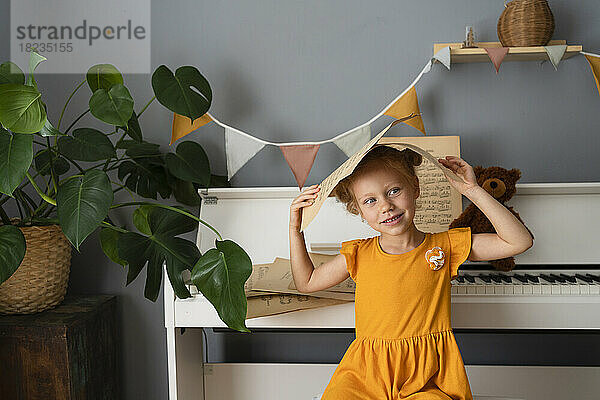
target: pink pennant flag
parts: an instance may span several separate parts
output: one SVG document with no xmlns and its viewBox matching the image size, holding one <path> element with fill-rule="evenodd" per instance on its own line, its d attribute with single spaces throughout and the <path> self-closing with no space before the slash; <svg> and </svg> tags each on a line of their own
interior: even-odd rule
<svg viewBox="0 0 600 400">
<path fill-rule="evenodd" d="M 485 48 L 486 51 L 490 59 L 494 65 L 497 73 L 502 62 L 507 53 L 508 53 L 509 49 L 508 47 L 496 47 L 494 48 Z"/>
<path fill-rule="evenodd" d="M 314 160 L 319 149 L 320 145 L 294 145 L 278 146 L 282 152 L 293 173 L 298 185 L 301 190 L 314 163 Z"/>
</svg>

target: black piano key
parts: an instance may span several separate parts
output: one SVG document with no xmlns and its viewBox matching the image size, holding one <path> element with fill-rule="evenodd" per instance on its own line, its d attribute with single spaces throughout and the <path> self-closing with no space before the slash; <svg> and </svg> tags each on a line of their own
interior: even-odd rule
<svg viewBox="0 0 600 400">
<path fill-rule="evenodd" d="M 501 274 L 500 273 L 500 277 L 504 282 L 508 283 L 512 283 L 511 277 L 507 275 Z"/>
<path fill-rule="evenodd" d="M 463 276 L 458 276 L 455 278 L 459 283 L 463 283 L 465 279 L 464 278 Z"/>
<path fill-rule="evenodd" d="M 491 274 L 489 275 L 492 280 L 497 283 L 501 283 L 502 281 L 502 280 L 498 274 Z"/>
<path fill-rule="evenodd" d="M 593 280 L 597 282 L 600 282 L 600 277 L 596 275 L 594 275 L 587 273 L 586 276 Z"/>
<path fill-rule="evenodd" d="M 551 277 L 548 275 L 544 274 L 540 274 L 539 277 L 540 278 L 550 283 L 555 283 L 555 279 Z"/>
<path fill-rule="evenodd" d="M 481 279 L 486 283 L 491 283 L 491 278 L 488 276 L 490 275 L 480 274 L 477 276 Z"/>
<path fill-rule="evenodd" d="M 593 280 L 590 278 L 586 276 L 577 273 L 576 272 L 575 277 L 584 281 L 587 283 L 593 283 Z"/>
<path fill-rule="evenodd" d="M 577 283 L 576 277 L 567 275 L 566 274 L 560 273 L 559 276 L 563 277 L 563 278 L 572 283 Z"/>
<path fill-rule="evenodd" d="M 518 280 L 523 283 L 527 283 L 528 280 L 526 276 L 517 274 L 515 274 L 512 276 Z"/>
<path fill-rule="evenodd" d="M 551 272 L 550 277 L 551 277 L 560 283 L 567 283 L 566 279 L 563 278 L 555 274 L 552 274 Z"/>
<path fill-rule="evenodd" d="M 474 277 L 469 275 L 465 275 L 464 278 L 470 283 L 475 283 L 475 281 Z"/>
<path fill-rule="evenodd" d="M 536 283 L 540 283 L 539 278 L 537 276 L 533 276 L 529 274 L 524 274 L 527 278 L 528 279 L 532 282 Z"/>
</svg>

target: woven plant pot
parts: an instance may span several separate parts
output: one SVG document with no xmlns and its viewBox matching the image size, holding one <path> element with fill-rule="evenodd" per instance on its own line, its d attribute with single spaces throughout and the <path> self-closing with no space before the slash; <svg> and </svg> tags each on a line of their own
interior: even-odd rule
<svg viewBox="0 0 600 400">
<path fill-rule="evenodd" d="M 505 2 L 505 9 L 498 20 L 497 29 L 498 38 L 504 47 L 529 46 L 544 46 L 550 41 L 553 34 L 555 25 L 553 15 L 546 0 L 514 0 L 508 3 Z"/>
<path fill-rule="evenodd" d="M 57 306 L 63 300 L 66 293 L 71 263 L 71 246 L 58 224 L 48 226 L 34 226 L 20 227 L 25 237 L 27 249 L 22 263 L 12 276 L 0 285 L 0 314 L 30 314 L 43 311 Z"/>
</svg>

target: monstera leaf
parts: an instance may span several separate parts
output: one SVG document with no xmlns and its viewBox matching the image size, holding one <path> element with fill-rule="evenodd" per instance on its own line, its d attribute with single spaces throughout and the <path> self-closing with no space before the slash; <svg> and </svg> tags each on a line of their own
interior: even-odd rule
<svg viewBox="0 0 600 400">
<path fill-rule="evenodd" d="M 98 64 L 89 68 L 86 77 L 87 83 L 93 93 L 98 89 L 109 90 L 114 84 L 124 84 L 123 78 L 119 70 L 114 66 L 110 64 Z"/>
<path fill-rule="evenodd" d="M 170 173 L 181 180 L 193 182 L 205 187 L 208 186 L 210 179 L 210 167 L 208 158 L 201 145 L 197 143 L 189 141 L 184 141 L 177 146 L 176 153 L 168 153 L 166 156 L 166 164 Z"/>
<path fill-rule="evenodd" d="M 146 159 L 140 159 L 135 161 L 124 161 L 119 165 L 118 172 L 119 179 L 124 182 L 126 187 L 143 197 L 148 198 L 157 199 L 157 193 L 164 199 L 171 195 L 171 189 L 168 184 L 164 167 L 158 163 L 155 163 Z"/>
<path fill-rule="evenodd" d="M 46 121 L 46 111 L 43 103 L 41 100 L 41 95 L 35 87 L 20 84 L 10 83 L 0 85 L 0 122 L 6 128 L 15 133 L 37 133 L 43 128 Z"/>
<path fill-rule="evenodd" d="M 0 127 L 0 192 L 10 196 L 25 177 L 27 171 L 32 163 L 33 155 L 33 135 L 25 134 L 13 134 Z"/>
<path fill-rule="evenodd" d="M 35 169 L 42 175 L 51 175 L 51 168 L 52 166 L 56 177 L 66 173 L 70 169 L 70 165 L 68 161 L 64 158 L 59 156 L 54 158 L 51 163 L 50 156 L 50 149 L 45 149 L 37 152 L 35 156 L 34 161 Z"/>
<path fill-rule="evenodd" d="M 206 113 L 210 107 L 212 99 L 212 91 L 208 82 L 204 76 L 193 66 L 183 66 L 178 68 L 174 75 L 166 65 L 161 65 L 154 72 L 152 76 L 152 87 L 158 101 L 167 108 L 175 113 L 189 117 L 192 121 Z"/>
<path fill-rule="evenodd" d="M 131 117 L 128 122 L 127 126 L 119 127 L 121 129 L 125 131 L 128 136 L 135 140 L 135 142 L 141 143 L 143 140 L 142 133 L 136 113 L 133 111 Z"/>
<path fill-rule="evenodd" d="M 243 332 L 251 332 L 245 325 L 245 321 L 247 313 L 247 304 L 244 286 L 252 271 L 252 263 L 250 257 L 241 247 L 231 240 L 216 241 L 216 247 L 207 251 L 198 261 L 192 271 L 191 280 L 198 289 L 213 305 L 217 311 L 220 318 L 231 328 Z"/>
<path fill-rule="evenodd" d="M 123 266 L 127 266 L 127 262 L 119 257 L 118 252 L 117 244 L 119 239 L 120 233 L 110 228 L 103 228 L 100 232 L 100 241 L 101 247 L 104 253 L 114 262 Z"/>
<path fill-rule="evenodd" d="M 80 128 L 73 131 L 73 136 L 63 136 L 58 139 L 58 144 L 60 152 L 71 159 L 83 161 L 99 161 L 116 156 L 115 150 L 112 143 L 105 134 L 95 129 L 89 128 Z"/>
<path fill-rule="evenodd" d="M 188 298 L 190 294 L 185 285 L 181 274 L 185 270 L 191 270 L 200 255 L 195 243 L 175 236 L 194 230 L 198 224 L 192 219 L 175 211 L 154 207 L 147 214 L 147 225 L 150 232 L 149 236 L 131 232 L 120 234 L 120 238 L 117 244 L 119 257 L 127 261 L 129 267 L 127 279 L 127 285 L 135 279 L 147 264 L 147 271 L 145 287 L 145 297 L 153 301 L 157 300 L 162 280 L 162 264 L 166 263 L 167 274 L 175 292 L 179 298 Z"/>
<path fill-rule="evenodd" d="M 89 107 L 92 114 L 98 119 L 109 124 L 117 126 L 126 126 L 133 112 L 133 108 L 134 102 L 128 90 L 124 85 L 117 83 L 112 86 L 108 89 L 100 88 L 96 90 L 90 98 L 89 103 Z"/>
<path fill-rule="evenodd" d="M 82 175 L 68 180 L 59 186 L 56 198 L 58 217 L 63 232 L 75 248 L 79 250 L 79 245 L 84 241 L 86 237 L 94 231 L 106 217 L 113 200 L 113 193 L 110 181 L 106 173 L 100 170 L 91 170 Z"/>
<path fill-rule="evenodd" d="M 25 77 L 23 71 L 15 64 L 9 61 L 4 63 L 0 64 L 0 84 L 10 83 L 19 84 L 25 84 Z"/>
<path fill-rule="evenodd" d="M 21 263 L 24 257 L 26 249 L 26 241 L 21 231 L 17 227 L 10 225 L 0 226 L 0 284 L 7 280 L 17 269 Z"/>
</svg>

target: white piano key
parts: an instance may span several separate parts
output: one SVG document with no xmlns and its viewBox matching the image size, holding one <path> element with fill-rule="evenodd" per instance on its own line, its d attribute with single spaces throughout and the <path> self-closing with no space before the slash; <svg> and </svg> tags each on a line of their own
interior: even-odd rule
<svg viewBox="0 0 600 400">
<path fill-rule="evenodd" d="M 594 285 L 590 285 L 589 287 L 589 291 L 590 295 L 600 295 L 600 286 L 596 284 Z"/>
<path fill-rule="evenodd" d="M 466 286 L 467 285 L 463 284 L 458 286 L 458 294 L 465 294 L 467 293 Z"/>
<path fill-rule="evenodd" d="M 543 288 L 544 285 L 538 284 L 533 284 L 532 287 L 532 293 L 535 295 L 539 295 L 543 294 L 544 291 Z"/>
<path fill-rule="evenodd" d="M 552 289 L 551 285 L 541 285 L 541 294 L 546 295 L 548 295 L 552 294 Z"/>
<path fill-rule="evenodd" d="M 589 295 L 590 293 L 590 286 L 586 284 L 580 284 L 579 286 L 580 294 L 583 295 Z"/>
<path fill-rule="evenodd" d="M 451 294 L 457 294 L 458 290 L 457 286 L 454 282 L 451 286 Z"/>
<path fill-rule="evenodd" d="M 481 285 L 476 285 L 476 293 L 479 294 L 485 294 L 486 292 L 486 286 L 483 284 L 479 284 Z"/>
<path fill-rule="evenodd" d="M 485 287 L 485 294 L 495 294 L 494 287 L 496 285 L 491 284 L 487 284 Z"/>
<path fill-rule="evenodd" d="M 561 294 L 560 284 L 552 284 L 551 287 L 551 294 L 553 295 L 557 295 Z"/>
<path fill-rule="evenodd" d="M 499 284 L 493 285 L 494 287 L 494 293 L 497 294 L 504 294 L 504 289 L 503 285 Z"/>
<path fill-rule="evenodd" d="M 510 295 L 514 294 L 514 287 L 510 284 L 505 284 L 504 287 L 504 294 L 508 294 Z"/>
<path fill-rule="evenodd" d="M 581 285 L 576 284 L 572 284 L 570 285 L 569 286 L 570 290 L 570 294 L 573 295 L 580 295 L 580 287 Z"/>
<path fill-rule="evenodd" d="M 478 285 L 471 284 L 467 286 L 467 289 L 466 293 L 469 294 L 477 294 L 477 290 L 476 286 Z"/>
<path fill-rule="evenodd" d="M 571 293 L 570 285 L 566 284 L 559 284 L 560 293 L 558 294 L 565 295 L 570 295 Z"/>
<path fill-rule="evenodd" d="M 530 294 L 528 295 L 532 295 L 535 292 L 533 291 L 534 285 L 526 284 L 528 285 L 521 285 L 522 287 L 522 293 L 525 295 Z"/>
<path fill-rule="evenodd" d="M 513 284 L 513 290 L 515 295 L 522 295 L 523 293 L 523 285 L 519 284 L 515 284 L 514 286 Z"/>
</svg>

